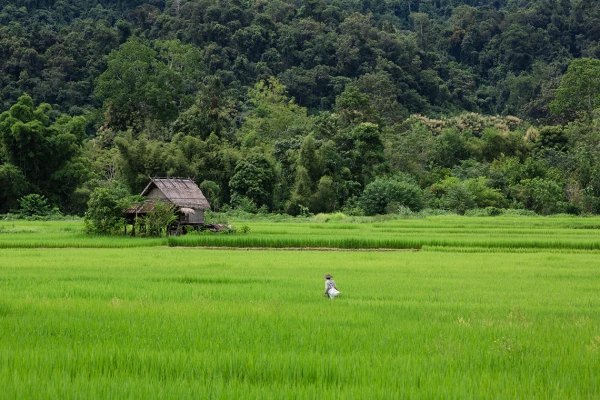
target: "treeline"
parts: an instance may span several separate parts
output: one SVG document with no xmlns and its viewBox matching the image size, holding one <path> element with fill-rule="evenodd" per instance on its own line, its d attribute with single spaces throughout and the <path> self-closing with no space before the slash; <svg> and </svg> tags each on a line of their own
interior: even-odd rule
<svg viewBox="0 0 600 400">
<path fill-rule="evenodd" d="M 340 211 L 371 214 L 429 207 L 464 211 L 474 208 L 520 208 L 542 213 L 596 213 L 600 211 L 600 181 L 596 108 L 599 100 L 600 6 L 588 1 L 548 0 L 515 1 L 397 0 L 215 1 L 211 0 L 127 1 L 0 0 L 0 161 L 0 213 L 33 207 L 30 194 L 65 213 L 82 214 L 95 188 L 118 187 L 138 194 L 151 176 L 189 176 L 197 181 L 214 206 L 296 213 Z"/>
</svg>

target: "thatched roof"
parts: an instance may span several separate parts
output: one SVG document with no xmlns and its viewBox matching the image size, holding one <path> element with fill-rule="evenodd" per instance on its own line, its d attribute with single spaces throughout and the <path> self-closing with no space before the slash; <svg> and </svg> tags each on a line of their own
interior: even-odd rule
<svg viewBox="0 0 600 400">
<path fill-rule="evenodd" d="M 125 213 L 147 213 L 153 209 L 153 203 L 157 201 L 164 201 L 169 202 L 181 209 L 198 209 L 205 210 L 210 209 L 210 205 L 197 185 L 191 179 L 171 178 L 152 178 L 150 182 L 142 192 L 141 196 L 147 197 L 156 188 L 162 193 L 162 197 L 154 197 L 154 195 L 146 200 L 145 204 L 128 209 Z"/>
<path fill-rule="evenodd" d="M 153 178 L 141 194 L 143 196 L 147 196 L 154 187 L 158 188 L 165 196 L 168 201 L 181 208 L 189 208 L 206 210 L 211 208 L 210 206 L 200 189 L 193 180 L 189 179 L 171 178 Z"/>
</svg>

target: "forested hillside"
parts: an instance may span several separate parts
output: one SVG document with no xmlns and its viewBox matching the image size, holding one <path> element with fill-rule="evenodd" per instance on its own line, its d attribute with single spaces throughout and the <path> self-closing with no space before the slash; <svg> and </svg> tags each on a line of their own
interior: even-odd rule
<svg viewBox="0 0 600 400">
<path fill-rule="evenodd" d="M 585 0 L 76 0 L 0 0 L 0 213 L 29 209 L 58 207 L 62 213 L 83 214 L 92 193 L 99 188 L 110 188 L 114 196 L 140 192 L 151 176 L 189 176 L 199 183 L 215 209 L 226 207 L 297 214 L 335 211 L 374 214 L 431 208 L 460 212 L 486 208 L 490 214 L 507 207 L 544 213 L 600 213 L 600 135 L 598 131 L 600 96 L 600 4 Z"/>
</svg>

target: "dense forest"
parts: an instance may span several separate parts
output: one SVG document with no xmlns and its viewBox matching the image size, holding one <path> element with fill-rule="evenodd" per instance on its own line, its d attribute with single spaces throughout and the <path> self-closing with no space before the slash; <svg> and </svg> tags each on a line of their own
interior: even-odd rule
<svg viewBox="0 0 600 400">
<path fill-rule="evenodd" d="M 517 209 L 544 214 L 564 213 L 581 214 L 600 213 L 600 4 L 585 0 L 0 0 L 0 213 L 55 209 L 63 214 L 83 214 L 92 195 L 102 189 L 117 196 L 140 193 L 151 176 L 193 177 L 216 210 L 236 208 L 251 212 L 284 212 L 292 215 L 336 211 L 371 215 L 429 208 L 455 211 Z"/>
</svg>

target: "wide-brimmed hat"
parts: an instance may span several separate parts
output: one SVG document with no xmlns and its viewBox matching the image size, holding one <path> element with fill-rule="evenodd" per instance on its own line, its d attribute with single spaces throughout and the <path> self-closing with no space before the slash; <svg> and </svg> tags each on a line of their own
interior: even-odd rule
<svg viewBox="0 0 600 400">
<path fill-rule="evenodd" d="M 330 274 L 327 274 L 323 277 L 326 279 L 330 279 L 334 277 Z"/>
</svg>

